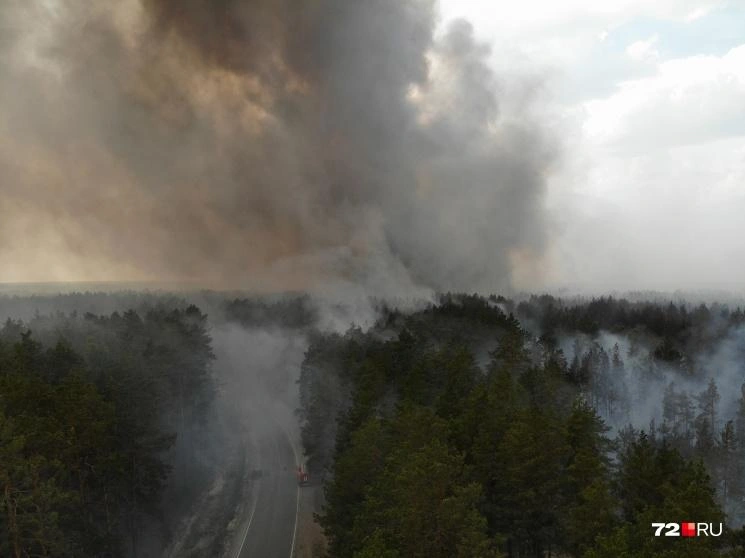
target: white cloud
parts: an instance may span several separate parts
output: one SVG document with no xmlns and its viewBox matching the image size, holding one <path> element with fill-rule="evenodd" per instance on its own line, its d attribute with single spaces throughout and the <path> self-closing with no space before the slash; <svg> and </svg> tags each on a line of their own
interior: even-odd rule
<svg viewBox="0 0 745 558">
<path fill-rule="evenodd" d="M 722 288 L 741 292 L 745 283 L 745 223 L 741 217 L 745 212 L 745 44 L 721 56 L 696 56 L 660 63 L 654 76 L 623 83 L 611 97 L 583 103 L 586 119 L 581 136 L 571 156 L 581 164 L 562 177 L 565 184 L 560 196 L 555 195 L 557 215 L 564 215 L 563 232 L 555 244 L 555 283 L 601 289 L 717 289 Z"/>
<path fill-rule="evenodd" d="M 656 75 L 622 83 L 615 94 L 607 98 L 589 101 L 585 105 L 588 117 L 584 127 L 590 141 L 601 144 L 610 144 L 623 149 L 634 151 L 691 143 L 699 143 L 722 137 L 745 133 L 745 43 L 720 57 L 712 56 L 696 56 L 659 63 Z"/>
<path fill-rule="evenodd" d="M 670 22 L 677 22 L 677 30 L 701 24 L 713 10 L 736 3 L 716 0 L 566 0 L 526 0 L 510 3 L 492 0 L 445 0 L 445 18 L 464 16 L 474 22 L 478 35 L 494 43 L 493 60 L 498 76 L 531 67 L 552 68 L 558 111 L 564 115 L 566 156 L 561 174 L 553 176 L 548 203 L 558 225 L 550 259 L 549 286 L 567 286 L 571 288 L 632 289 L 725 288 L 741 290 L 745 282 L 745 157 L 745 44 L 713 56 L 708 32 L 670 36 Z"/>
<path fill-rule="evenodd" d="M 441 4 L 446 17 L 455 15 L 467 17 L 487 27 L 512 27 L 513 29 L 535 27 L 553 27 L 565 24 L 572 25 L 579 21 L 602 20 L 613 22 L 634 17 L 651 17 L 684 20 L 703 16 L 713 9 L 728 4 L 725 0 L 587 0 L 523 0 L 519 2 L 510 2 L 499 0 L 442 0 Z"/>
<path fill-rule="evenodd" d="M 686 16 L 685 20 L 689 23 L 697 20 L 707 15 L 711 12 L 711 6 L 701 6 L 693 10 Z"/>
<path fill-rule="evenodd" d="M 588 174 L 589 191 L 563 197 L 556 213 L 562 218 L 562 231 L 554 246 L 554 284 L 576 288 L 609 289 L 727 289 L 742 292 L 745 281 L 745 239 L 742 216 L 745 211 L 745 138 L 732 138 L 707 144 L 681 147 L 655 153 L 622 158 L 594 154 Z"/>
<path fill-rule="evenodd" d="M 659 41 L 659 36 L 655 34 L 651 37 L 649 39 L 637 41 L 628 46 L 625 51 L 626 55 L 633 60 L 643 62 L 652 62 L 658 60 L 660 56 L 655 44 Z"/>
<path fill-rule="evenodd" d="M 498 44 L 511 46 L 534 57 L 550 60 L 574 60 L 585 56 L 588 45 L 598 41 L 603 41 L 609 32 L 625 24 L 641 18 L 684 22 L 696 20 L 716 9 L 728 5 L 727 0 L 536 0 L 522 0 L 518 2 L 509 2 L 502 0 L 442 0 L 441 4 L 444 21 L 462 16 L 474 23 L 478 35 Z"/>
</svg>

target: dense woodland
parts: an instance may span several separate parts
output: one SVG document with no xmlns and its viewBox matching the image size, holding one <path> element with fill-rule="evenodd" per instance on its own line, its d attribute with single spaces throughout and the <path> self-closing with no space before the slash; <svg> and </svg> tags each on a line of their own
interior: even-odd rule
<svg viewBox="0 0 745 558">
<path fill-rule="evenodd" d="M 740 389 L 745 376 L 745 338 L 742 334 L 743 311 L 727 307 L 626 301 L 607 298 L 564 302 L 552 297 L 534 297 L 518 303 L 495 297 L 444 295 L 436 305 L 409 314 L 387 309 L 375 328 L 315 336 L 307 353 L 300 378 L 302 435 L 312 472 L 325 478 L 326 505 L 319 517 L 328 538 L 328 556 L 363 558 L 508 556 L 512 557 L 571 556 L 590 558 L 743 556 L 742 536 L 745 453 L 745 401 Z M 688 521 L 729 523 L 722 537 L 687 539 L 653 538 L 651 522 Z M 717 376 L 718 366 L 729 367 L 728 376 Z"/>
<path fill-rule="evenodd" d="M 0 333 L 0 555 L 17 558 L 35 556 L 80 557 L 154 556 L 160 540 L 167 538 L 169 508 L 184 508 L 207 476 L 197 450 L 203 438 L 215 392 L 211 365 L 213 358 L 205 315 L 194 306 L 179 308 L 154 308 L 142 313 L 131 310 L 106 316 L 69 314 L 36 317 L 25 323 L 7 319 Z"/>
<path fill-rule="evenodd" d="M 206 313 L 242 327 L 280 329 L 309 338 L 299 380 L 299 418 L 311 476 L 324 482 L 325 506 L 318 516 L 327 536 L 329 558 L 576 556 L 585 558 L 741 556 L 745 554 L 745 399 L 745 314 L 736 306 L 618 300 L 613 298 L 563 300 L 547 296 L 518 299 L 447 294 L 419 309 L 403 311 L 374 302 L 380 319 L 365 330 L 354 326 L 343 334 L 319 331 L 319 304 L 305 296 L 268 299 L 199 294 L 200 309 L 181 298 L 126 294 L 33 298 L 37 312 L 17 298 L 0 300 L 0 307 L 19 311 L 24 321 L 7 319 L 0 332 L 0 556 L 103 557 L 159 555 L 175 521 L 207 487 L 212 474 L 208 447 L 226 426 L 213 423 L 220 390 Z M 691 539 L 652 538 L 651 521 L 690 521 L 728 524 L 722 537 Z"/>
</svg>

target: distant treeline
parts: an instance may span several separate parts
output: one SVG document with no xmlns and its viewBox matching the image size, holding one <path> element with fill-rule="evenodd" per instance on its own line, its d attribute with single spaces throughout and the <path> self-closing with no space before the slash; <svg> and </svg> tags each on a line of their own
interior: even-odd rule
<svg viewBox="0 0 745 558">
<path fill-rule="evenodd" d="M 553 297 L 535 297 L 517 304 L 504 298 L 448 294 L 426 309 L 409 314 L 389 308 L 369 332 L 353 329 L 344 334 L 317 334 L 312 340 L 302 368 L 300 383 L 302 439 L 313 475 L 325 478 L 326 504 L 319 518 L 328 538 L 330 557 L 378 558 L 507 556 L 518 557 L 568 556 L 601 558 L 741 556 L 743 552 L 742 505 L 745 488 L 745 405 L 738 388 L 732 417 L 722 416 L 718 387 L 700 361 L 716 344 L 737 335 L 744 316 L 740 309 L 624 301 L 606 298 L 568 304 Z M 732 524 L 722 537 L 688 539 L 654 538 L 651 523 L 659 521 L 725 522 Z M 635 407 L 652 387 L 659 388 L 659 400 L 651 402 L 662 416 L 662 422 L 633 427 Z M 602 415 L 627 424 L 612 435 Z"/>
<path fill-rule="evenodd" d="M 236 298 L 225 302 L 222 309 L 224 317 L 227 321 L 235 322 L 245 327 L 271 327 L 291 329 L 304 329 L 311 328 L 316 325 L 318 318 L 318 312 L 310 297 L 306 295 L 291 295 L 275 298 L 262 297 Z"/>
<path fill-rule="evenodd" d="M 675 303 L 671 301 L 666 303 L 643 301 L 631 302 L 623 298 L 601 297 L 582 302 L 578 301 L 567 301 L 548 295 L 534 296 L 513 306 L 515 312 L 521 319 L 535 324 L 546 340 L 552 340 L 558 332 L 581 332 L 594 336 L 602 330 L 618 333 L 641 328 L 665 341 L 689 352 L 699 350 L 725 335 L 731 328 L 745 324 L 745 312 L 740 306 L 733 308 L 725 304 L 699 304 L 694 306 L 681 302 Z"/>
<path fill-rule="evenodd" d="M 4 321 L 8 318 L 18 320 L 29 321 L 38 316 L 48 316 L 60 314 L 86 314 L 107 315 L 132 309 L 143 311 L 157 307 L 183 307 L 187 305 L 183 294 L 121 290 L 122 291 L 100 292 L 75 291 L 66 293 L 32 294 L 14 294 L 0 293 L 0 320 Z"/>
<path fill-rule="evenodd" d="M 202 442 L 216 388 L 211 369 L 212 353 L 205 316 L 196 306 L 173 307 L 167 304 L 141 313 L 132 310 L 105 316 L 75 313 L 36 317 L 24 323 L 9 319 L 0 330 L 0 555 L 16 558 L 36 556 L 83 557 L 151 556 L 156 553 L 145 539 L 154 537 L 153 531 L 167 530 L 167 519 L 161 499 L 169 481 L 184 487 L 179 497 L 188 500 L 202 472 L 195 453 Z"/>
</svg>

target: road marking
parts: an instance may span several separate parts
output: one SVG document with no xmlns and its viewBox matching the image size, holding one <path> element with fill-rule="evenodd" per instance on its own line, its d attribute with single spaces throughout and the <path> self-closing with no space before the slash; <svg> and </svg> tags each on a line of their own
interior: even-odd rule
<svg viewBox="0 0 745 558">
<path fill-rule="evenodd" d="M 296 507 L 295 521 L 293 531 L 292 543 L 291 544 L 290 558 L 293 558 L 294 554 L 294 549 L 296 536 L 297 526 L 299 511 L 299 505 L 300 489 L 298 486 L 297 490 Z"/>
<path fill-rule="evenodd" d="M 256 506 L 258 498 L 258 494 L 261 489 L 261 482 L 259 482 L 259 491 L 254 495 L 252 507 L 248 523 L 245 529 L 240 546 L 236 554 L 235 553 L 235 558 L 240 558 L 240 556 L 244 547 L 251 524 L 253 520 L 256 509 Z M 257 452 L 258 458 L 258 469 L 261 470 L 261 452 L 259 451 Z M 258 443 L 256 446 L 258 450 Z"/>
<path fill-rule="evenodd" d="M 293 535 L 291 545 L 291 549 L 289 558 L 293 558 L 294 552 L 298 519 L 299 512 L 299 508 L 300 486 L 298 485 L 296 492 L 296 511 L 293 531 Z M 297 452 L 294 444 L 291 437 L 283 425 L 280 425 L 292 449 L 294 455 L 296 468 L 300 465 Z"/>
<path fill-rule="evenodd" d="M 296 489 L 296 511 L 294 521 L 293 533 L 289 558 L 293 558 L 295 545 L 299 510 L 300 486 L 298 485 Z M 253 519 L 256 508 L 256 503 L 258 499 L 258 491 L 254 500 L 250 517 L 244 533 L 242 541 L 237 553 L 233 558 L 239 558 L 245 544 L 251 523 Z M 287 439 L 293 452 L 296 468 L 300 464 L 297 451 L 293 442 L 292 438 L 289 434 L 284 425 L 275 419 L 271 420 L 279 426 Z M 277 440 L 275 437 L 274 442 L 275 449 L 278 450 Z M 259 463 L 261 463 L 260 457 L 261 453 L 259 449 Z M 259 486 L 263 485 L 260 481 Z M 280 457 L 278 452 L 277 457 Z"/>
</svg>

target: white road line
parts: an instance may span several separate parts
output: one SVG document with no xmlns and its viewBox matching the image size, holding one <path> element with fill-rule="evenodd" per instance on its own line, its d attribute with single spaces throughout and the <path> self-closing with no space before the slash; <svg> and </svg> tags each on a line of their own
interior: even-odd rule
<svg viewBox="0 0 745 558">
<path fill-rule="evenodd" d="M 240 556 L 244 547 L 251 524 L 253 520 L 256 509 L 256 506 L 258 498 L 258 494 L 261 488 L 261 484 L 259 481 L 259 490 L 254 495 L 252 507 L 248 523 L 245 529 L 240 546 L 236 554 L 235 553 L 235 558 L 240 558 Z M 261 452 L 257 451 L 258 456 L 258 460 L 259 470 L 261 469 Z M 258 450 L 258 443 L 256 446 Z"/>
<path fill-rule="evenodd" d="M 294 554 L 294 551 L 296 535 L 298 519 L 299 511 L 299 504 L 300 490 L 299 485 L 297 489 L 296 508 L 295 521 L 293 531 L 292 543 L 291 544 L 290 558 L 293 558 Z"/>
<path fill-rule="evenodd" d="M 290 554 L 289 558 L 293 558 L 295 545 L 299 510 L 300 488 L 298 484 L 296 491 L 296 511 L 294 523 Z M 252 509 L 248 524 L 243 535 L 243 539 L 237 553 L 233 558 L 239 558 L 245 544 L 250 526 L 253 519 L 256 507 L 256 503 L 258 499 L 258 493 L 257 493 L 253 503 Z M 285 427 L 278 421 L 274 418 L 273 422 L 278 425 L 286 437 L 290 445 L 293 452 L 296 467 L 300 465 L 298 454 L 292 439 Z M 260 450 L 259 453 L 259 464 L 260 462 Z M 277 445 L 275 438 L 275 446 Z"/>
<path fill-rule="evenodd" d="M 296 510 L 292 541 L 291 545 L 291 549 L 289 558 L 293 558 L 294 554 L 294 550 L 295 544 L 299 510 L 300 486 L 298 485 L 296 492 Z M 291 437 L 283 425 L 280 425 L 292 449 L 294 455 L 296 468 L 300 465 L 297 452 L 294 444 Z"/>
</svg>

